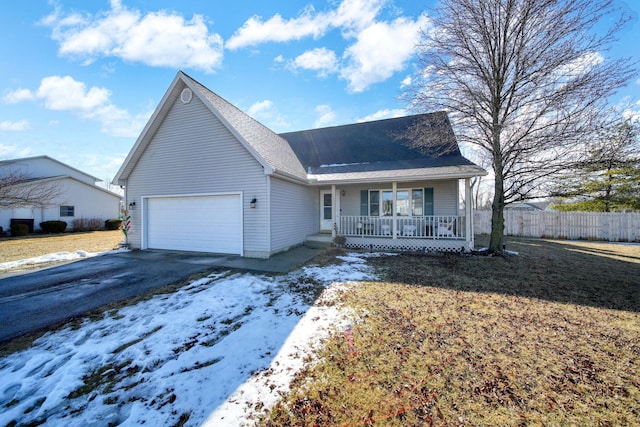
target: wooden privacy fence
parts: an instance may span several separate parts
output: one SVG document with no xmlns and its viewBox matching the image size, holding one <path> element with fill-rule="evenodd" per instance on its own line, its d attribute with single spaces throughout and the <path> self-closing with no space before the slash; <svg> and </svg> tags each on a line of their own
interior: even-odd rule
<svg viewBox="0 0 640 427">
<path fill-rule="evenodd" d="M 505 210 L 505 234 L 512 236 L 586 240 L 623 241 L 635 242 L 640 240 L 640 213 L 603 213 L 581 212 L 559 212 L 512 210 Z M 488 234 L 491 230 L 491 211 L 474 211 L 474 233 L 479 234 Z"/>
</svg>

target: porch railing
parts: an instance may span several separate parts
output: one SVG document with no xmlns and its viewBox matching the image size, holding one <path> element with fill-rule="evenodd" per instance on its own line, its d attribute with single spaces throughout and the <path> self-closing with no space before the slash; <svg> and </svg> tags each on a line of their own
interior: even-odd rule
<svg viewBox="0 0 640 427">
<path fill-rule="evenodd" d="M 396 226 L 394 228 L 394 217 L 344 216 L 340 216 L 338 232 L 346 236 L 377 237 L 386 237 L 391 238 L 395 236 L 405 238 L 431 238 L 435 239 L 448 238 L 458 239 L 465 238 L 465 216 L 425 216 L 395 217 Z"/>
</svg>

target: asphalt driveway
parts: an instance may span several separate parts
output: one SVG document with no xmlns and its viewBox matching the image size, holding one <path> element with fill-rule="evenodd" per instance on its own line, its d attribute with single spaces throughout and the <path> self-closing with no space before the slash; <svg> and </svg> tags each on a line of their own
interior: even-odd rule
<svg viewBox="0 0 640 427">
<path fill-rule="evenodd" d="M 25 274 L 0 279 L 0 343 L 49 327 L 82 315 L 93 310 L 140 295 L 150 290 L 183 281 L 192 275 L 220 268 L 238 269 L 266 273 L 284 273 L 308 261 L 320 251 L 312 248 L 300 247 L 266 260 L 244 258 L 233 256 L 164 251 L 145 251 L 119 252 L 82 260 L 56 267 Z"/>
</svg>

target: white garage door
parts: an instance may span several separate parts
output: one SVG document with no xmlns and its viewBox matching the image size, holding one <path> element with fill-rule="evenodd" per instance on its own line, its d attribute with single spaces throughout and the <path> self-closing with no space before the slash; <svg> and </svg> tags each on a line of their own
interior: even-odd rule
<svg viewBox="0 0 640 427">
<path fill-rule="evenodd" d="M 150 249 L 164 249 L 232 254 L 242 254 L 242 237 L 241 198 L 239 194 L 229 195 L 148 198 L 146 207 L 147 215 L 146 227 L 147 233 L 146 247 Z"/>
</svg>

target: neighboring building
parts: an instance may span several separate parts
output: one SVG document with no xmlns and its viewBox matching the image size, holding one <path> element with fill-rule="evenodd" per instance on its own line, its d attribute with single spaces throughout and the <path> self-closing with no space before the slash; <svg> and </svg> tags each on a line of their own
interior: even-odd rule
<svg viewBox="0 0 640 427">
<path fill-rule="evenodd" d="M 300 244 L 321 234 L 325 236 L 345 235 L 347 247 L 394 249 L 464 250 L 474 247 L 471 207 L 458 211 L 461 182 L 467 200 L 471 200 L 470 179 L 487 172 L 463 157 L 457 149 L 442 157 L 433 157 L 396 139 L 398 132 L 419 121 L 425 121 L 430 127 L 431 136 L 456 141 L 445 112 L 297 132 L 278 135 L 182 72 L 178 73 L 114 179 L 114 183 L 125 187 L 125 198 L 132 220 L 128 241 L 132 247 L 211 252 L 265 258 Z"/>
<path fill-rule="evenodd" d="M 5 171 L 15 171 L 26 177 L 30 178 L 28 185 L 50 185 L 56 187 L 58 197 L 43 206 L 30 206 L 4 209 L 0 209 L 0 225 L 6 231 L 10 229 L 11 221 L 16 220 L 29 225 L 31 231 L 38 230 L 41 222 L 52 220 L 66 221 L 70 230 L 74 219 L 88 219 L 97 218 L 105 220 L 118 217 L 122 196 L 95 185 L 101 180 L 85 173 L 47 156 L 33 157 L 9 160 L 0 162 L 0 176 Z"/>
</svg>

